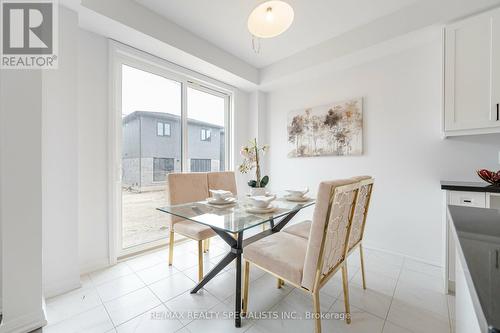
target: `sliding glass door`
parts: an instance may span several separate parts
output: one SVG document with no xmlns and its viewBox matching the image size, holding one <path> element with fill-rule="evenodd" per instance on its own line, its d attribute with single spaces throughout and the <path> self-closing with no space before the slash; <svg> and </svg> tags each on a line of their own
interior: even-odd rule
<svg viewBox="0 0 500 333">
<path fill-rule="evenodd" d="M 227 97 L 212 90 L 189 86 L 187 89 L 187 117 L 188 155 L 188 165 L 189 171 L 194 172 L 224 171 L 226 162 L 226 123 Z"/>
<path fill-rule="evenodd" d="M 117 103 L 120 120 L 116 122 L 117 154 L 119 158 L 119 184 L 114 187 L 116 192 L 117 245 L 118 257 L 168 243 L 169 219 L 164 213 L 160 213 L 156 208 L 166 205 L 166 184 L 168 172 L 201 172 L 226 170 L 228 165 L 229 127 L 229 94 L 193 81 L 177 73 L 171 73 L 160 66 L 153 66 L 149 63 L 118 56 L 114 69 L 118 72 L 117 79 Z"/>
<path fill-rule="evenodd" d="M 170 172 L 180 172 L 182 168 L 182 134 L 181 117 L 182 83 L 126 65 L 122 65 L 122 163 L 121 167 L 122 177 L 122 248 L 124 249 L 160 240 L 168 235 L 168 222 L 163 214 L 158 213 L 155 209 L 165 203 L 165 185 L 166 175 Z"/>
</svg>

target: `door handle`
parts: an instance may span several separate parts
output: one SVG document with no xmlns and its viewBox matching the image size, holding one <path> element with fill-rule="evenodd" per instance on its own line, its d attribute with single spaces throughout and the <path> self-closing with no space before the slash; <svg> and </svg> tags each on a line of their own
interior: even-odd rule
<svg viewBox="0 0 500 333">
<path fill-rule="evenodd" d="M 496 105 L 496 120 L 499 121 L 500 119 L 500 105 L 498 102 Z"/>
</svg>

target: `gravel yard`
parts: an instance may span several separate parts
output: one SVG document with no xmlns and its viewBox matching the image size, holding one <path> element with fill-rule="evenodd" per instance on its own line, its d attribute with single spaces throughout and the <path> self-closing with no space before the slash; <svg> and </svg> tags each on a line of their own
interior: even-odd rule
<svg viewBox="0 0 500 333">
<path fill-rule="evenodd" d="M 166 205 L 165 192 L 163 189 L 158 191 L 153 191 L 138 193 L 125 190 L 122 191 L 122 204 L 123 208 L 122 212 L 123 230 L 122 238 L 123 240 L 123 248 L 125 248 L 144 243 L 149 242 L 168 237 L 168 221 L 165 213 L 158 212 L 156 208 Z"/>
</svg>

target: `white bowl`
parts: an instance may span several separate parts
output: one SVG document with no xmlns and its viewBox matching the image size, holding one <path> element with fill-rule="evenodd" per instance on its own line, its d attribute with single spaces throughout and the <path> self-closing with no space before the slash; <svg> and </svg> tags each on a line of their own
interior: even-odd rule
<svg viewBox="0 0 500 333">
<path fill-rule="evenodd" d="M 288 192 L 290 197 L 297 198 L 303 197 L 305 194 L 309 192 L 309 189 L 307 188 L 303 188 L 305 189 L 294 189 L 286 190 L 286 192 Z"/>
<path fill-rule="evenodd" d="M 249 197 L 250 202 L 254 207 L 259 208 L 267 208 L 270 204 L 272 201 L 276 199 L 276 196 L 253 196 Z"/>
<path fill-rule="evenodd" d="M 227 198 L 232 197 L 232 192 L 224 190 L 213 190 L 211 189 L 209 190 L 212 195 L 213 198 L 217 200 L 223 200 Z"/>
</svg>

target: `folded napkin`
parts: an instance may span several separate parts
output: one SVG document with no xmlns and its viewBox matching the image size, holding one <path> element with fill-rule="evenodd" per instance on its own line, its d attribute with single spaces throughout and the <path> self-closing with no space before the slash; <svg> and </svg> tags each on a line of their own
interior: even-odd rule
<svg viewBox="0 0 500 333">
<path fill-rule="evenodd" d="M 213 190 L 211 189 L 209 190 L 212 195 L 212 196 L 217 197 L 223 198 L 228 197 L 233 195 L 231 191 L 221 190 Z"/>
</svg>

